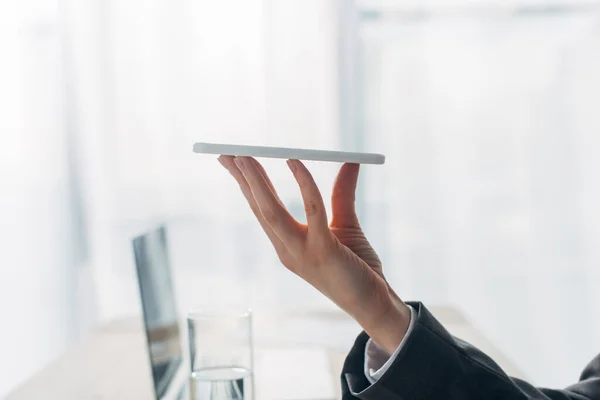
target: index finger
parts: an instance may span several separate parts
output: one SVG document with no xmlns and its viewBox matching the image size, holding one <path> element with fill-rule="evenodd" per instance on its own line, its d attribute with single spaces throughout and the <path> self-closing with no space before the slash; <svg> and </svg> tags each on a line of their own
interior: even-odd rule
<svg viewBox="0 0 600 400">
<path fill-rule="evenodd" d="M 235 162 L 242 172 L 247 181 L 257 205 L 260 210 L 265 221 L 288 248 L 294 249 L 300 247 L 303 239 L 303 232 L 300 225 L 280 202 L 265 179 L 257 165 L 257 161 L 250 157 L 236 157 Z"/>
<path fill-rule="evenodd" d="M 237 182 L 253 213 L 256 217 L 258 221 L 276 250 L 277 254 L 281 257 L 286 250 L 284 245 L 278 236 L 273 231 L 271 227 L 265 222 L 261 212 L 252 194 L 250 187 L 247 182 L 242 173 L 234 162 L 234 156 L 221 156 L 218 160 L 229 172 Z"/>
</svg>

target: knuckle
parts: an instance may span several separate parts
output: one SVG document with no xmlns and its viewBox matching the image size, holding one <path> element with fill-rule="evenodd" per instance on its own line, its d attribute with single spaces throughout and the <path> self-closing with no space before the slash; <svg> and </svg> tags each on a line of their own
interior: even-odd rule
<svg viewBox="0 0 600 400">
<path fill-rule="evenodd" d="M 309 200 L 305 202 L 305 211 L 307 216 L 313 216 L 317 214 L 319 210 L 319 208 L 316 202 L 311 200 Z"/>
</svg>

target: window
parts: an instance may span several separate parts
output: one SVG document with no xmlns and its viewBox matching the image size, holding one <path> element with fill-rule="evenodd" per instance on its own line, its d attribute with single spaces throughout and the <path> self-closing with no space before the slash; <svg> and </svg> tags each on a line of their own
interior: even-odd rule
<svg viewBox="0 0 600 400">
<path fill-rule="evenodd" d="M 367 228 L 383 258 L 387 276 L 402 295 L 431 303 L 456 305 L 535 381 L 553 386 L 570 383 L 598 345 L 598 323 L 588 317 L 600 313 L 597 246 L 600 216 L 596 208 L 600 193 L 597 179 L 600 117 L 593 109 L 600 99 L 600 5 L 583 2 L 548 3 L 542 2 L 455 2 L 444 5 L 362 1 L 359 8 L 357 57 L 362 74 L 361 90 L 362 130 L 366 150 L 385 149 L 389 158 L 383 170 L 368 170 L 362 190 Z"/>
</svg>

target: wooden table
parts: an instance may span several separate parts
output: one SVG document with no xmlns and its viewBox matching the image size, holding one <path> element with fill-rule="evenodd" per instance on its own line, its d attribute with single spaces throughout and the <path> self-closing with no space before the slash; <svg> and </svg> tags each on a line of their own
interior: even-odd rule
<svg viewBox="0 0 600 400">
<path fill-rule="evenodd" d="M 145 338 L 140 317 L 132 317 L 103 325 L 85 337 L 61 356 L 10 394 L 6 400 L 55 399 L 72 400 L 95 399 L 154 399 Z M 340 312 L 302 312 L 304 313 L 259 315 L 255 313 L 254 324 L 256 355 L 255 364 L 258 400 L 262 400 L 259 382 L 266 386 L 270 373 L 285 371 L 286 365 L 277 365 L 271 370 L 266 358 L 275 354 L 284 355 L 276 358 L 279 363 L 285 363 L 285 354 L 322 354 L 318 361 L 327 365 L 319 365 L 321 373 L 325 373 L 329 392 L 339 398 L 340 376 L 344 359 L 351 343 L 359 330 L 353 321 Z M 451 333 L 483 350 L 511 376 L 523 378 L 523 374 L 456 310 L 445 307 L 432 307 L 431 311 Z M 314 374 L 319 369 L 309 365 L 296 367 L 295 374 Z M 262 364 L 261 370 L 256 369 L 257 364 Z"/>
</svg>

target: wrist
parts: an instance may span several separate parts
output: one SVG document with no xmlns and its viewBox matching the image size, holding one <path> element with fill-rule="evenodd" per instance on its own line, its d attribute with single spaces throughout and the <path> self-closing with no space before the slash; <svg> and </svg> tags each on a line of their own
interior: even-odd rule
<svg viewBox="0 0 600 400">
<path fill-rule="evenodd" d="M 390 356 L 400 346 L 408 330 L 410 324 L 411 312 L 407 305 L 398 298 L 390 298 L 384 308 L 378 314 L 377 318 L 374 318 L 365 323 L 360 323 L 362 327 L 372 340 L 380 346 Z"/>
</svg>

